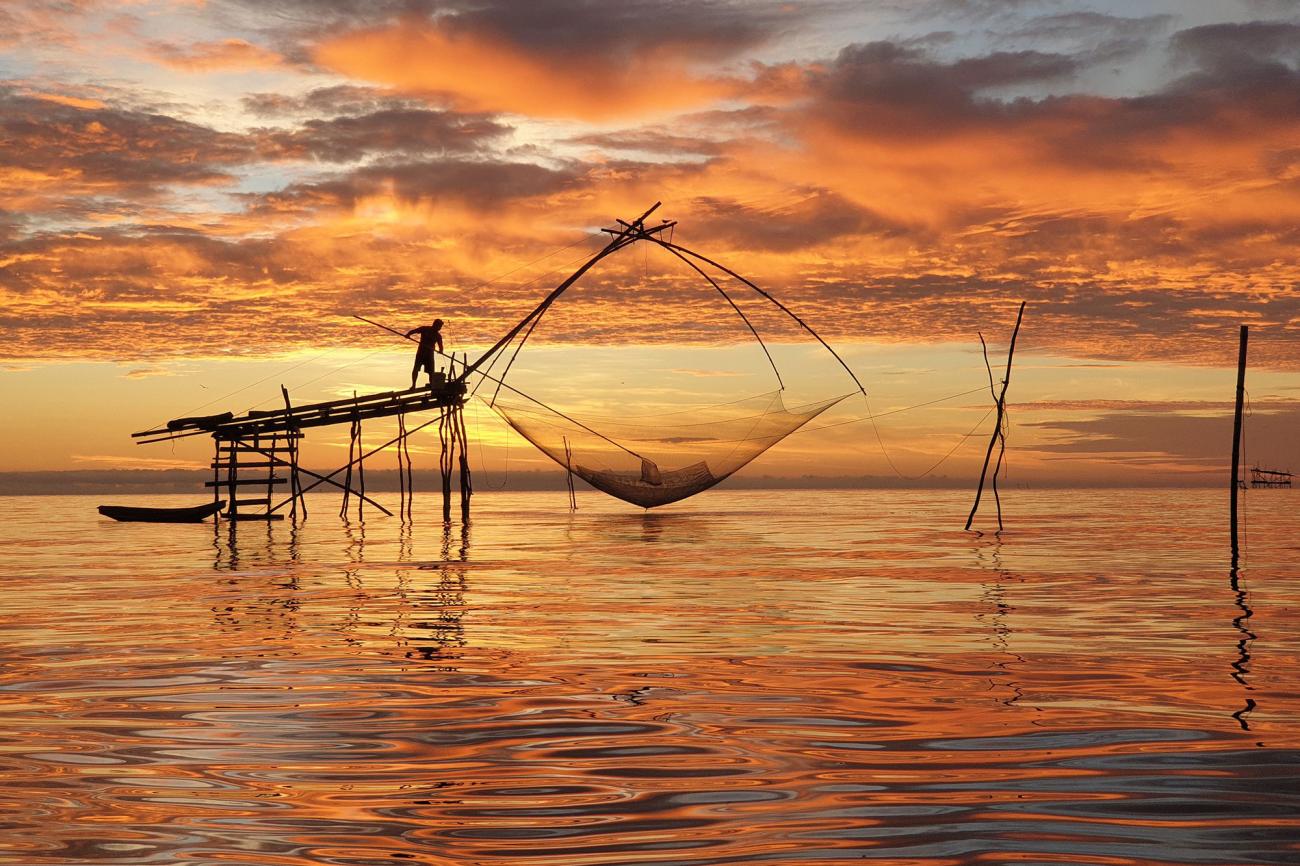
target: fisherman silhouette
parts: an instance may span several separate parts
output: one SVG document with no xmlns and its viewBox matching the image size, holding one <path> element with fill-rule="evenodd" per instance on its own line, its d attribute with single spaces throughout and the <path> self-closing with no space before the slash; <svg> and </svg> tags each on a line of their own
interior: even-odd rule
<svg viewBox="0 0 1300 866">
<path fill-rule="evenodd" d="M 419 341 L 411 374 L 411 388 L 415 389 L 420 369 L 426 370 L 429 376 L 430 387 L 432 387 L 435 370 L 435 350 L 442 353 L 444 346 L 441 331 L 443 324 L 443 319 L 435 319 L 431 326 L 423 326 L 414 328 L 407 332 L 405 336 L 419 335 Z"/>
</svg>

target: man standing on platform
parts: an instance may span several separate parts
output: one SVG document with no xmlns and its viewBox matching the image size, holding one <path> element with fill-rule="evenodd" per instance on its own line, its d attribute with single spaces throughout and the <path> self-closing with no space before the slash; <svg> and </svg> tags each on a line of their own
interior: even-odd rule
<svg viewBox="0 0 1300 866">
<path fill-rule="evenodd" d="M 433 386 L 433 377 L 435 370 L 435 352 L 443 352 L 444 346 L 441 331 L 443 324 L 443 319 L 435 319 L 431 326 L 416 327 L 407 332 L 405 336 L 410 337 L 419 333 L 419 342 L 411 375 L 411 388 L 415 389 L 420 370 L 424 369 L 429 373 L 430 386 Z"/>
</svg>

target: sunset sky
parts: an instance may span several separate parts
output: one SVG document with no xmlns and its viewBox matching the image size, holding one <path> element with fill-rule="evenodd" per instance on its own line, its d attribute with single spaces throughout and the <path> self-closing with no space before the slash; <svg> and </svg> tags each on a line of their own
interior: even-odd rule
<svg viewBox="0 0 1300 866">
<path fill-rule="evenodd" d="M 480 352 L 603 241 L 597 231 L 660 201 L 678 241 L 730 265 L 780 297 L 843 352 L 881 414 L 987 385 L 977 331 L 1001 360 L 1020 299 L 1029 302 L 1010 393 L 1013 482 L 1220 479 L 1226 469 L 1238 324 L 1252 325 L 1248 461 L 1300 469 L 1300 1 L 1292 0 L 713 2 L 258 0 L 0 2 L 0 381 L 7 403 L 0 471 L 203 465 L 208 444 L 135 447 L 128 434 L 176 416 L 274 403 L 284 382 L 298 401 L 407 386 L 410 346 L 351 318 L 358 313 L 404 329 L 444 317 L 450 350 Z M 635 404 L 723 402 L 774 388 L 730 308 L 658 251 L 631 249 L 593 273 L 561 303 L 521 360 L 519 381 L 569 409 L 607 415 Z M 978 428 L 941 472 L 963 478 L 979 470 L 988 392 L 880 418 L 879 432 L 898 471 L 916 475 Z M 758 474 L 893 475 L 869 424 L 847 423 L 793 436 L 749 470 Z M 853 382 L 785 322 L 750 306 L 803 395 L 846 394 Z M 488 411 L 472 412 L 479 461 L 541 467 Z M 309 463 L 339 462 L 345 430 L 313 434 Z M 867 412 L 860 396 L 817 422 L 851 421 Z"/>
</svg>

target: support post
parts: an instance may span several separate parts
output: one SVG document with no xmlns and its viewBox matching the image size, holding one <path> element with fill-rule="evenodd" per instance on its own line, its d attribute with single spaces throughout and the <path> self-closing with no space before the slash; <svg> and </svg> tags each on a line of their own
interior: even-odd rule
<svg viewBox="0 0 1300 866">
<path fill-rule="evenodd" d="M 295 423 L 288 426 L 286 440 L 290 449 L 290 465 L 289 469 L 290 477 L 291 512 L 290 519 L 296 522 L 299 503 L 301 501 L 304 520 L 307 516 L 307 506 L 302 493 L 298 462 L 298 447 L 301 436 L 299 429 Z M 291 417 L 292 409 L 291 401 L 286 387 L 281 383 L 281 389 L 285 405 L 286 417 Z"/>
<path fill-rule="evenodd" d="M 463 415 L 463 403 L 456 403 L 455 408 L 456 426 L 459 442 L 459 480 L 461 515 L 462 524 L 467 524 L 470 517 L 470 504 L 473 493 L 471 473 L 468 455 L 468 437 Z"/>
<path fill-rule="evenodd" d="M 1241 435 L 1247 356 L 1248 334 L 1248 325 L 1240 325 L 1239 351 L 1236 388 L 1230 481 L 1230 535 L 1232 568 L 1237 569 L 1239 558 L 1238 513 L 1238 495 L 1240 484 L 1239 472 Z"/>
<path fill-rule="evenodd" d="M 396 450 L 399 487 L 399 518 L 402 522 L 406 522 L 406 503 L 407 499 L 406 486 L 406 475 L 402 449 L 400 441 Z M 406 434 L 404 414 L 398 414 L 397 421 L 399 438 L 404 439 Z"/>
<path fill-rule="evenodd" d="M 352 483 L 353 467 L 356 461 L 357 430 L 358 422 L 354 415 L 350 427 L 349 460 L 346 469 L 344 484 L 344 492 L 342 505 L 340 511 L 340 516 L 346 519 L 349 505 L 349 499 L 352 489 Z"/>
<path fill-rule="evenodd" d="M 566 437 L 562 437 L 565 451 L 566 480 L 570 503 L 570 511 L 577 511 L 575 490 L 573 481 L 572 458 L 571 447 Z"/>
<path fill-rule="evenodd" d="M 452 409 L 451 405 L 444 405 L 441 410 L 439 427 L 440 443 L 440 470 L 442 493 L 442 511 L 444 524 L 451 524 L 451 482 L 455 439 L 451 428 L 452 420 Z"/>
<path fill-rule="evenodd" d="M 365 454 L 362 442 L 362 422 L 359 416 L 355 418 L 355 438 L 358 455 L 357 468 L 359 496 L 358 503 L 358 520 L 364 522 L 364 513 L 363 509 L 366 498 L 366 491 L 364 467 Z"/>
<path fill-rule="evenodd" d="M 995 427 L 988 446 L 981 471 L 976 497 L 964 528 L 969 531 L 978 508 L 994 446 L 1002 436 L 1003 422 L 1005 411 L 1005 397 L 1011 376 L 1012 362 L 1017 338 L 1026 304 L 1023 300 L 1020 305 L 1008 352 L 1008 358 L 1000 392 L 997 398 Z"/>
<path fill-rule="evenodd" d="M 214 453 L 212 462 L 213 470 L 213 506 L 217 509 L 217 504 L 220 500 L 220 465 L 221 459 L 220 444 L 221 440 L 217 438 L 214 433 L 213 439 L 214 445 Z M 214 514 L 214 523 L 220 523 L 220 516 L 219 511 Z"/>
</svg>

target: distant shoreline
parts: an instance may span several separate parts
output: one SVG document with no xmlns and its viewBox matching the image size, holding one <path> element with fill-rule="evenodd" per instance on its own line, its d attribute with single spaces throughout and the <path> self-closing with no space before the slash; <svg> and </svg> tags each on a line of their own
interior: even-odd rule
<svg viewBox="0 0 1300 866">
<path fill-rule="evenodd" d="M 142 469 L 138 470 L 81 470 L 0 472 L 0 496 L 164 494 L 190 493 L 207 495 L 209 491 L 203 485 L 212 475 L 206 470 L 172 469 Z M 723 482 L 720 487 L 734 489 L 973 489 L 975 480 L 943 476 L 916 481 L 880 476 L 812 476 L 785 477 L 740 474 Z M 1057 479 L 1027 483 L 1014 480 L 1002 484 L 1003 490 L 1044 489 L 1113 489 L 1140 488 L 1166 489 L 1217 488 L 1227 483 L 1201 478 L 1182 482 L 1160 479 L 1144 484 L 1099 481 L 1083 482 Z M 564 472 L 528 471 L 504 474 L 479 472 L 474 475 L 475 487 L 481 492 L 562 490 L 566 488 Z M 398 492 L 399 484 L 396 469 L 366 471 L 367 491 Z M 415 490 L 433 495 L 441 486 L 436 471 L 421 470 L 414 473 Z M 588 489 L 584 482 L 578 486 Z"/>
</svg>

